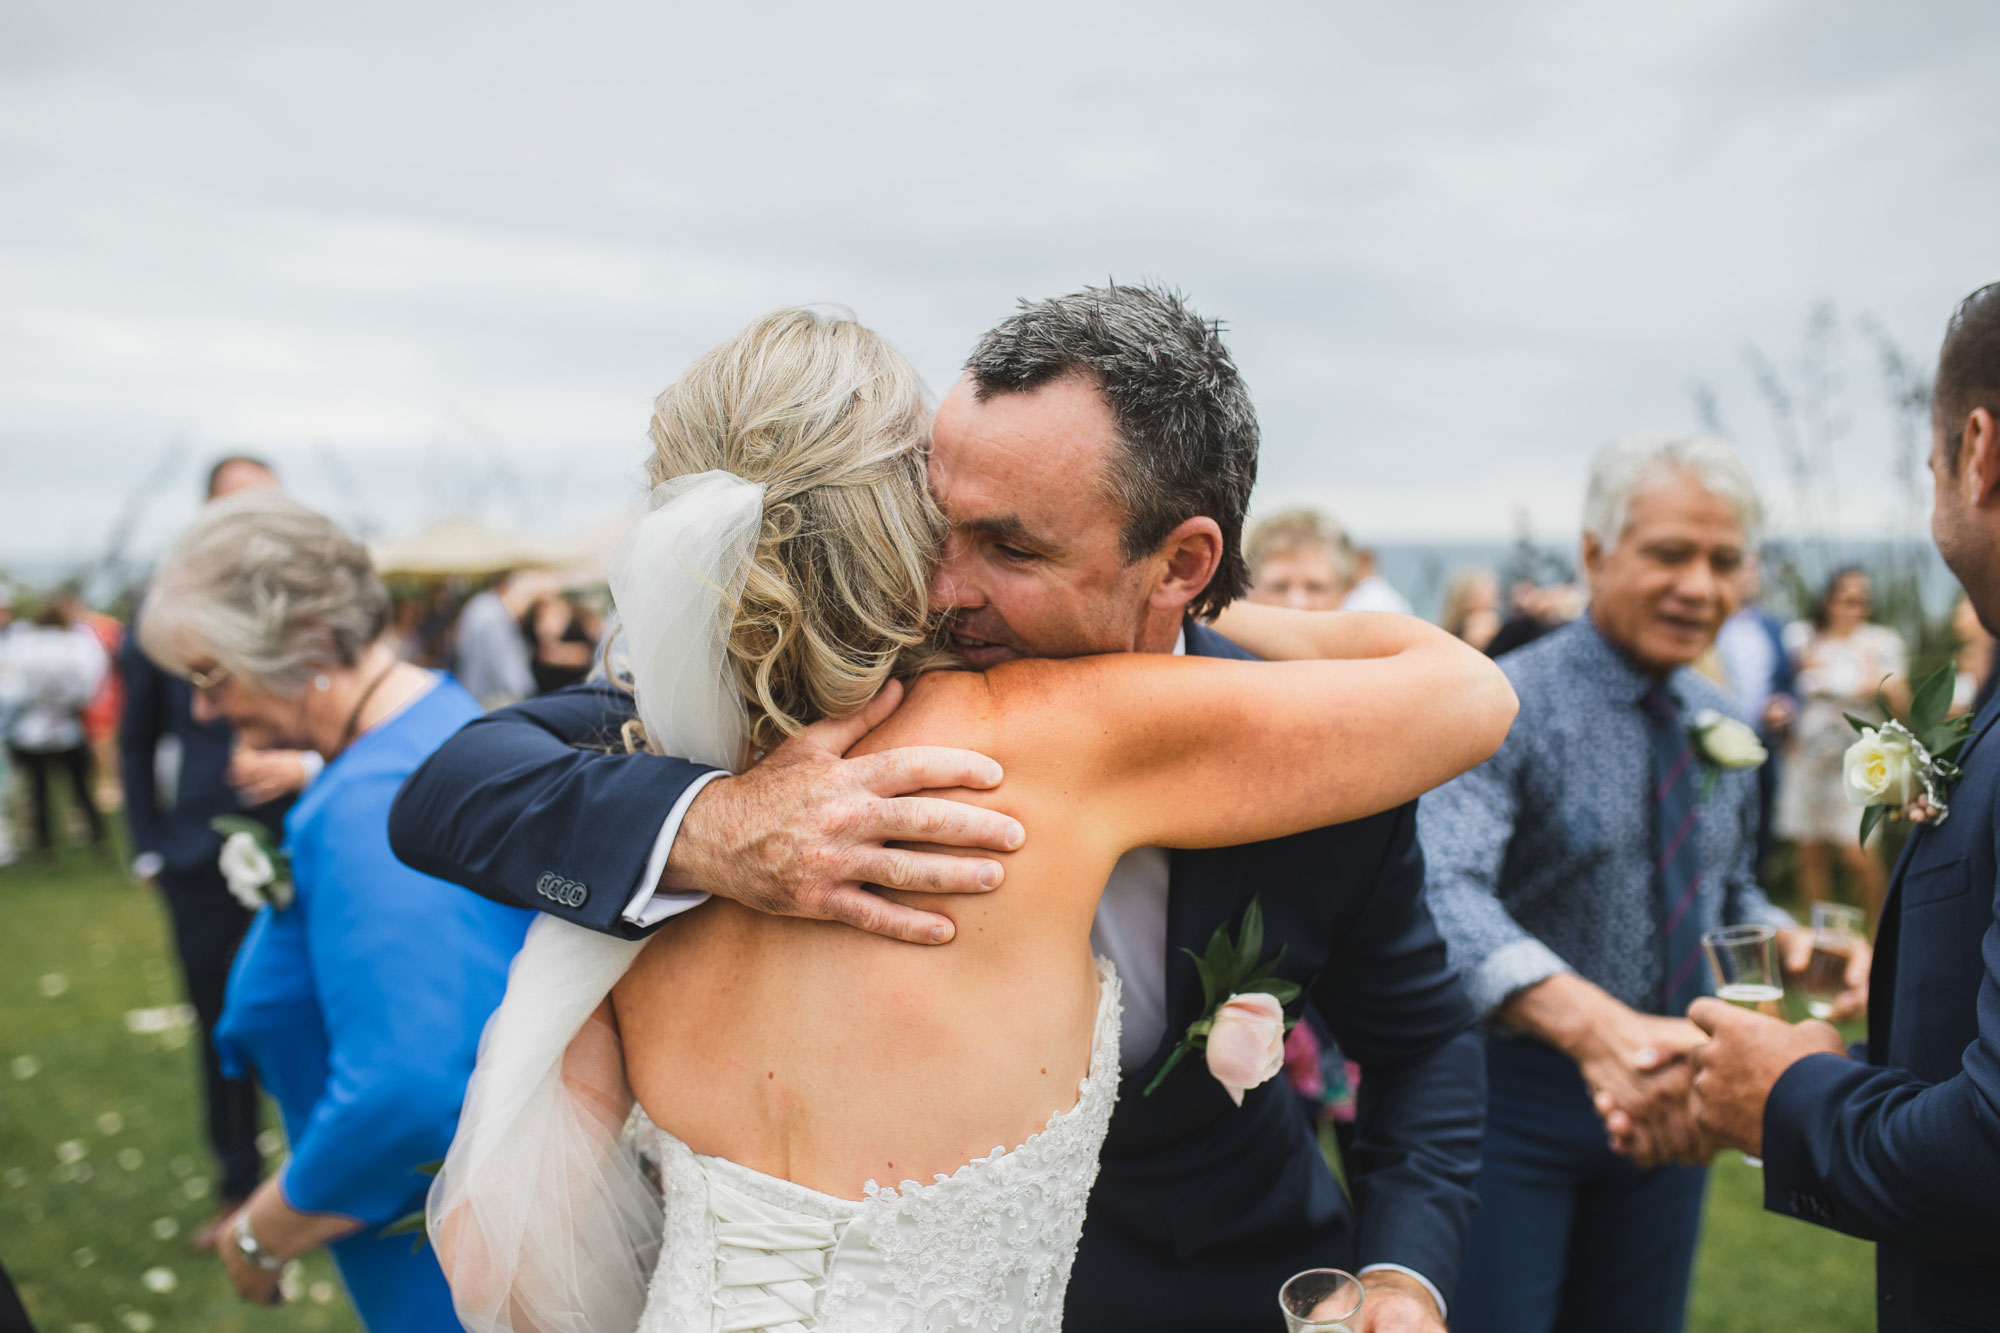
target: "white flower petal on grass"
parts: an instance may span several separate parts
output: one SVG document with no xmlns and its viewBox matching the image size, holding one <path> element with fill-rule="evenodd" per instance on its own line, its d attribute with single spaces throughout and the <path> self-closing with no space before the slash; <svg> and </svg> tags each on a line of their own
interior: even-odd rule
<svg viewBox="0 0 2000 1333">
<path fill-rule="evenodd" d="M 129 1147 L 119 1151 L 116 1157 L 117 1162 L 120 1167 L 128 1172 L 137 1170 L 144 1164 L 144 1154 L 138 1149 Z"/>
<path fill-rule="evenodd" d="M 169 1170 L 176 1178 L 184 1178 L 192 1174 L 196 1168 L 196 1164 L 192 1156 L 184 1154 L 173 1157 L 169 1164 Z"/>
<path fill-rule="evenodd" d="M 161 1046 L 168 1050 L 179 1050 L 188 1045 L 190 1038 L 188 1031 L 180 1026 L 169 1029 L 161 1034 L 160 1039 Z"/>
<path fill-rule="evenodd" d="M 178 1278 L 173 1270 L 163 1267 L 155 1267 L 145 1271 L 141 1278 L 143 1285 L 150 1291 L 160 1294 L 172 1293 L 178 1286 Z"/>
<path fill-rule="evenodd" d="M 138 1035 L 161 1034 L 174 1030 L 189 1028 L 195 1021 L 195 1012 L 190 1004 L 178 1004 L 131 1010 L 124 1013 L 123 1020 L 128 1031 Z"/>
<path fill-rule="evenodd" d="M 302 1275 L 302 1266 L 296 1259 L 286 1263 L 280 1275 L 279 1289 L 285 1301 L 290 1302 L 297 1301 L 304 1293 L 305 1286 Z"/>
<path fill-rule="evenodd" d="M 154 1237 L 162 1241 L 170 1240 L 179 1234 L 180 1224 L 177 1219 L 170 1216 L 163 1216 L 154 1220 L 151 1226 L 151 1231 Z"/>
<path fill-rule="evenodd" d="M 210 1182 L 200 1177 L 192 1177 L 184 1182 L 183 1191 L 188 1199 L 197 1201 L 206 1198 L 211 1190 Z"/>
<path fill-rule="evenodd" d="M 155 1319 L 148 1313 L 141 1310 L 134 1310 L 122 1315 L 122 1321 L 130 1333 L 152 1333 L 156 1326 Z"/>
<path fill-rule="evenodd" d="M 39 1073 L 41 1066 L 39 1058 L 32 1054 L 24 1054 L 13 1059 L 10 1064 L 11 1072 L 16 1079 L 25 1081 L 34 1077 Z"/>
<path fill-rule="evenodd" d="M 123 1117 L 115 1111 L 108 1111 L 99 1115 L 96 1120 L 96 1125 L 100 1133 L 106 1136 L 111 1136 L 120 1133 L 124 1127 Z"/>
<path fill-rule="evenodd" d="M 335 1293 L 334 1285 L 330 1281 L 320 1280 L 310 1283 L 307 1292 L 309 1299 L 318 1304 L 328 1304 L 333 1300 Z"/>
<path fill-rule="evenodd" d="M 8 1169 L 4 1175 L 5 1183 L 12 1189 L 19 1189 L 25 1187 L 31 1179 L 29 1172 L 22 1168 L 14 1167 Z"/>
<path fill-rule="evenodd" d="M 41 994 L 50 999 L 63 995 L 69 988 L 69 980 L 64 973 L 49 973 L 41 976 L 38 983 Z"/>
<path fill-rule="evenodd" d="M 255 1140 L 259 1152 L 266 1157 L 271 1157 L 277 1155 L 283 1146 L 281 1136 L 274 1130 L 266 1129 L 258 1133 Z"/>
<path fill-rule="evenodd" d="M 75 1266 L 79 1268 L 88 1268 L 96 1262 L 95 1251 L 88 1247 L 81 1247 L 72 1252 L 71 1259 Z"/>
<path fill-rule="evenodd" d="M 94 1168 L 87 1162 L 79 1162 L 58 1169 L 66 1173 L 69 1180 L 75 1183 L 86 1183 L 94 1176 Z"/>
<path fill-rule="evenodd" d="M 58 1161 L 65 1164 L 79 1162 L 88 1156 L 89 1148 L 87 1143 L 80 1139 L 72 1139 L 58 1143 L 55 1147 L 55 1155 Z"/>
<path fill-rule="evenodd" d="M 92 1323 L 73 1323 L 68 1326 L 68 1333 L 100 1333 L 99 1325 Z"/>
</svg>

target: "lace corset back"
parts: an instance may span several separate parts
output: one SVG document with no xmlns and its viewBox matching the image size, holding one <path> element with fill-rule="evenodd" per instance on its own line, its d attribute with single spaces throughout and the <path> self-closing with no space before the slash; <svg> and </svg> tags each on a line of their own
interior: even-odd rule
<svg viewBox="0 0 2000 1333">
<path fill-rule="evenodd" d="M 1118 979 L 1109 962 L 1099 959 L 1100 994 L 1089 1066 L 1076 1102 L 1017 1148 L 993 1152 L 929 1183 L 905 1181 L 893 1189 L 868 1182 L 863 1200 L 840 1199 L 692 1150 L 669 1132 L 641 1123 L 658 1145 L 665 1212 L 664 1240 L 639 1333 L 897 1333 L 936 1330 L 1046 1333 L 1060 1328 L 1067 1282 L 1117 1090 L 1120 1018 Z"/>
</svg>

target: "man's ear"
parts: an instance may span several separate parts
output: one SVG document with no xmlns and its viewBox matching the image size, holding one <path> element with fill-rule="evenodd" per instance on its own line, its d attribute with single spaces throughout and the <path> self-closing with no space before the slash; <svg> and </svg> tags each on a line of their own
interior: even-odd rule
<svg viewBox="0 0 2000 1333">
<path fill-rule="evenodd" d="M 1996 500 L 2000 491 L 2000 429 L 1992 413 L 1986 407 L 1977 407 L 1970 412 L 1962 430 L 1958 445 L 1961 464 L 1959 474 L 1965 500 L 1972 507 L 1984 507 Z"/>
<path fill-rule="evenodd" d="M 1150 597 L 1151 604 L 1158 609 L 1177 610 L 1198 597 L 1213 578 L 1221 562 L 1224 543 L 1219 525 L 1211 517 L 1199 516 L 1184 521 L 1172 530 L 1157 549 L 1155 559 L 1161 563 L 1162 573 Z"/>
<path fill-rule="evenodd" d="M 1585 532 L 1582 538 L 1581 555 L 1583 568 L 1587 582 L 1594 582 L 1595 577 L 1603 562 L 1606 553 L 1595 533 Z"/>
</svg>

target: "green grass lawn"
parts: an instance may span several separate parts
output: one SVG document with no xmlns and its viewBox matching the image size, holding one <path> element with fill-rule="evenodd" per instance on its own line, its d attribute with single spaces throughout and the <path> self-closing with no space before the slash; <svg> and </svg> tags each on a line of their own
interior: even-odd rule
<svg viewBox="0 0 2000 1333">
<path fill-rule="evenodd" d="M 110 862 L 73 853 L 55 870 L 28 860 L 0 872 L 0 907 L 7 941 L 0 971 L 0 1255 L 42 1333 L 294 1330 L 357 1330 L 329 1263 L 319 1254 L 300 1265 L 297 1298 L 278 1310 L 249 1307 L 234 1296 L 214 1255 L 190 1252 L 186 1237 L 215 1211 L 214 1166 L 198 1123 L 197 1054 L 186 1026 L 144 1032 L 183 999 L 162 912 L 149 891 L 130 884 Z"/>
<path fill-rule="evenodd" d="M 73 854 L 56 870 L 25 862 L 0 873 L 0 905 L 8 938 L 0 974 L 0 1254 L 43 1333 L 112 1333 L 116 1330 L 352 1330 L 356 1327 L 325 1258 L 314 1255 L 301 1268 L 298 1298 L 280 1310 L 251 1309 L 236 1300 L 213 1257 L 188 1252 L 185 1236 L 213 1210 L 212 1166 L 197 1126 L 195 1056 L 186 1028 L 133 1032 L 152 1012 L 182 999 L 159 905 L 105 862 Z M 1705 1333 L 1807 1328 L 1826 1333 L 1872 1328 L 1872 1246 L 1763 1212 L 1760 1175 L 1730 1153 L 1715 1169 L 1695 1286 L 1692 1328 Z"/>
</svg>

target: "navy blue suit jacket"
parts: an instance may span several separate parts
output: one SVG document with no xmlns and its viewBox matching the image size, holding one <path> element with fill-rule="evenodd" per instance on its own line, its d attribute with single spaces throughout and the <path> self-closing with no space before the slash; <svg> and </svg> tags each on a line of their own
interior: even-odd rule
<svg viewBox="0 0 2000 1333">
<path fill-rule="evenodd" d="M 1457 1277 L 1484 1115 L 1484 1067 L 1465 999 L 1424 902 L 1413 804 L 1365 820 L 1259 844 L 1172 854 L 1168 930 L 1169 1035 L 1147 1063 L 1123 1081 L 1070 1286 L 1066 1326 L 1081 1330 L 1265 1330 L 1276 1321 L 1275 1292 L 1285 1277 L 1308 1267 L 1394 1262 L 1421 1272 L 1449 1296 Z M 510 903 L 546 910 L 599 930 L 614 929 L 668 808 L 703 767 L 647 756 L 591 754 L 575 745 L 611 748 L 631 705 L 622 692 L 599 684 L 544 697 L 472 722 L 409 779 L 391 815 L 391 846 L 410 865 Z M 1201 1005 L 1199 978 L 1183 947 L 1200 951 L 1218 925 L 1238 920 L 1253 896 L 1261 897 L 1268 951 L 1285 950 L 1279 973 L 1300 982 L 1346 1052 L 1363 1066 L 1356 1144 L 1348 1163 L 1352 1205 L 1321 1158 L 1310 1126 L 1281 1077 L 1253 1090 L 1237 1109 L 1197 1059 L 1186 1062 L 1149 1098 L 1142 1090 Z M 1190 625 L 1187 651 L 1201 656 L 1248 656 L 1212 631 Z M 588 887 L 574 907 L 537 890 L 547 877 Z"/>
<path fill-rule="evenodd" d="M 1979 714 L 1946 822 L 1917 828 L 1899 861 L 1878 933 L 1870 993 L 1870 1029 L 1866 1062 L 1819 1054 L 1796 1063 L 1774 1085 L 1764 1118 L 1766 1207 L 1878 1243 L 1878 1321 L 1884 1331 L 1950 1328 L 2000 1330 L 2000 737 L 1991 735 L 2000 707 L 1990 702 Z"/>
<path fill-rule="evenodd" d="M 290 797 L 247 810 L 225 779 L 236 737 L 227 722 L 202 722 L 193 718 L 191 686 L 160 668 L 139 648 L 137 626 L 141 607 L 124 639 L 117 664 L 127 693 L 120 731 L 120 775 L 125 795 L 125 817 L 137 852 L 158 852 L 165 864 L 161 887 L 172 894 L 194 887 L 221 903 L 234 904 L 226 895 L 217 862 L 221 841 L 209 822 L 218 815 L 247 813 L 280 834 Z M 179 745 L 178 775 L 170 803 L 161 800 L 155 765 L 160 744 L 171 736 Z"/>
</svg>

